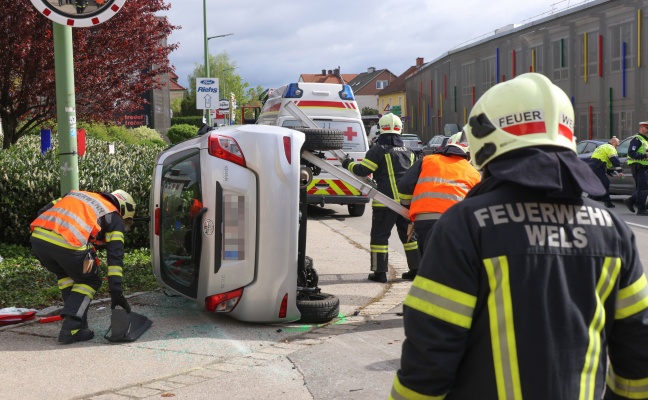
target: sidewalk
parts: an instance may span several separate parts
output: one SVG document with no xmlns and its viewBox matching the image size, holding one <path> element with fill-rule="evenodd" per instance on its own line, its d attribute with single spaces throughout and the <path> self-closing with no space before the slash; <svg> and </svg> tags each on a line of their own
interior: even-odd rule
<svg viewBox="0 0 648 400">
<path fill-rule="evenodd" d="M 56 341 L 61 322 L 42 324 L 34 322 L 0 328 L 0 348 L 3 356 L 0 360 L 0 392 L 4 398 L 36 399 L 119 399 L 171 397 L 185 399 L 209 399 L 224 397 L 235 399 L 367 399 L 386 398 L 398 365 L 403 337 L 400 305 L 411 283 L 393 278 L 407 270 L 405 257 L 390 251 L 390 283 L 382 284 L 369 281 L 369 237 L 335 220 L 308 220 L 307 254 L 312 257 L 320 278 L 321 291 L 339 296 L 341 317 L 328 324 L 318 325 L 287 324 L 281 325 L 264 325 L 243 323 L 224 316 L 202 312 L 195 304 L 179 297 L 169 297 L 160 291 L 136 295 L 129 299 L 134 311 L 150 317 L 154 324 L 137 342 L 125 344 L 110 344 L 103 337 L 110 323 L 109 303 L 96 302 L 90 307 L 89 322 L 97 336 L 90 342 L 61 346 Z"/>
</svg>

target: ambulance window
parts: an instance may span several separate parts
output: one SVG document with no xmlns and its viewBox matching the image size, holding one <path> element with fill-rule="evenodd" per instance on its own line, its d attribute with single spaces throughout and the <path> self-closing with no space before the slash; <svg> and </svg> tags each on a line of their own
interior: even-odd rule
<svg viewBox="0 0 648 400">
<path fill-rule="evenodd" d="M 200 153 L 196 150 L 174 158 L 164 165 L 162 176 L 161 192 L 160 253 L 162 264 L 161 273 L 163 281 L 171 287 L 188 296 L 196 298 L 197 290 L 201 243 L 196 241 L 194 231 L 194 217 L 200 212 L 203 207 L 202 191 L 200 181 Z"/>
<path fill-rule="evenodd" d="M 320 127 L 324 129 L 337 129 L 342 131 L 344 135 L 343 150 L 347 152 L 367 152 L 366 141 L 366 135 L 360 122 L 345 121 L 320 120 L 316 119 L 313 121 Z M 304 125 L 299 122 L 294 120 L 285 120 L 282 125 L 285 127 L 298 127 Z"/>
</svg>

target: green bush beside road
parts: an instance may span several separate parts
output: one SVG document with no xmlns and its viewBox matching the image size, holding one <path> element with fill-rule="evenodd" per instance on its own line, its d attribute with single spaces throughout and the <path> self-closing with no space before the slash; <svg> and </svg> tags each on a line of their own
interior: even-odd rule
<svg viewBox="0 0 648 400">
<path fill-rule="evenodd" d="M 0 308 L 12 307 L 41 309 L 53 305 L 62 305 L 55 275 L 44 269 L 33 255 L 30 248 L 16 245 L 0 245 L 0 256 L 4 257 L 0 265 Z M 150 253 L 147 248 L 133 249 L 125 253 L 123 275 L 124 273 L 123 286 L 125 293 L 155 290 L 159 288 L 151 270 Z M 105 282 L 93 298 L 109 298 L 108 287 L 106 279 L 106 251 L 100 250 L 98 254 L 101 261 L 100 266 L 100 275 Z"/>
<path fill-rule="evenodd" d="M 56 134 L 52 138 L 52 149 L 41 156 L 39 136 L 24 136 L 10 149 L 0 150 L 0 256 L 4 259 L 0 264 L 0 308 L 10 307 L 39 308 L 60 304 L 60 297 L 55 276 L 42 267 L 29 248 L 29 225 L 41 207 L 60 196 L 60 174 L 59 149 Z M 110 191 L 122 189 L 130 193 L 137 204 L 136 218 L 131 231 L 125 235 L 126 252 L 124 260 L 124 286 L 125 293 L 158 289 L 157 284 L 151 270 L 149 246 L 149 204 L 151 177 L 156 157 L 166 145 L 157 132 L 148 128 L 126 129 L 122 127 L 87 125 L 86 155 L 79 158 L 79 189 L 90 191 Z M 98 251 L 101 261 L 100 276 L 106 277 L 106 255 L 104 251 Z M 107 283 L 96 293 L 95 298 L 109 297 Z M 114 154 L 109 154 L 109 144 L 114 145 Z"/>
</svg>

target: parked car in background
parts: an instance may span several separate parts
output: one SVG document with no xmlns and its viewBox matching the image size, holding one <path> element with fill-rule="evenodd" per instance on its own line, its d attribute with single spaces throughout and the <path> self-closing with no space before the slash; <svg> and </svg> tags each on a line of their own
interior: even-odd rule
<svg viewBox="0 0 648 400">
<path fill-rule="evenodd" d="M 437 135 L 433 137 L 428 143 L 423 146 L 422 150 L 424 155 L 428 155 L 443 150 L 448 141 L 450 137 L 442 135 Z"/>
<path fill-rule="evenodd" d="M 622 140 L 617 148 L 617 153 L 623 169 L 623 177 L 619 176 L 613 176 L 609 177 L 610 181 L 610 194 L 615 195 L 631 195 L 635 190 L 635 183 L 629 166 L 627 160 L 627 154 L 630 142 L 634 136 L 632 136 Z M 577 149 L 578 157 L 585 162 L 589 160 L 594 150 L 599 146 L 609 142 L 605 140 L 598 140 L 583 140 L 577 144 Z"/>
<path fill-rule="evenodd" d="M 631 171 L 627 161 L 628 160 L 627 155 L 630 142 L 634 136 L 631 136 L 621 141 L 617 148 L 617 152 L 623 169 L 623 177 L 615 176 L 610 177 L 610 194 L 623 195 L 632 195 L 635 190 L 635 182 Z"/>
<path fill-rule="evenodd" d="M 608 143 L 604 140 L 584 140 L 577 143 L 577 151 L 578 157 L 582 160 L 587 161 L 595 149 L 602 144 Z"/>
<path fill-rule="evenodd" d="M 406 147 L 412 150 L 416 153 L 422 152 L 423 144 L 420 138 L 416 134 L 402 133 L 401 137 Z"/>
</svg>

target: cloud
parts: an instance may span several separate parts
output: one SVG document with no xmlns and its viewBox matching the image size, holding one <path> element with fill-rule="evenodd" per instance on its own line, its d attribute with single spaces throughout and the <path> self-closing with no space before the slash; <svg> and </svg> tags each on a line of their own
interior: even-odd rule
<svg viewBox="0 0 648 400">
<path fill-rule="evenodd" d="M 179 43 L 179 49 L 171 54 L 170 61 L 175 67 L 181 84 L 188 87 L 187 77 L 197 64 L 202 66 L 204 59 L 203 1 L 207 4 L 208 36 L 230 33 L 235 35 L 209 40 L 209 50 L 213 55 L 226 51 L 238 67 L 236 73 L 253 87 L 275 87 L 297 80 L 302 73 L 320 73 L 322 69 L 340 68 L 342 73 L 364 73 L 368 67 L 385 68 L 398 76 L 414 64 L 417 57 L 423 57 L 426 62 L 438 58 L 452 48 L 479 37 L 493 33 L 497 29 L 509 24 L 527 22 L 533 18 L 589 1 L 536 0 L 532 2 L 521 2 L 517 0 L 498 0 L 487 2 L 480 0 L 400 0 L 396 2 L 382 2 L 366 0 L 331 0 L 324 2 L 284 0 L 249 0 L 238 2 L 229 2 L 206 0 L 170 0 L 171 9 L 164 13 L 172 24 L 183 27 L 169 37 L 169 43 Z"/>
</svg>

